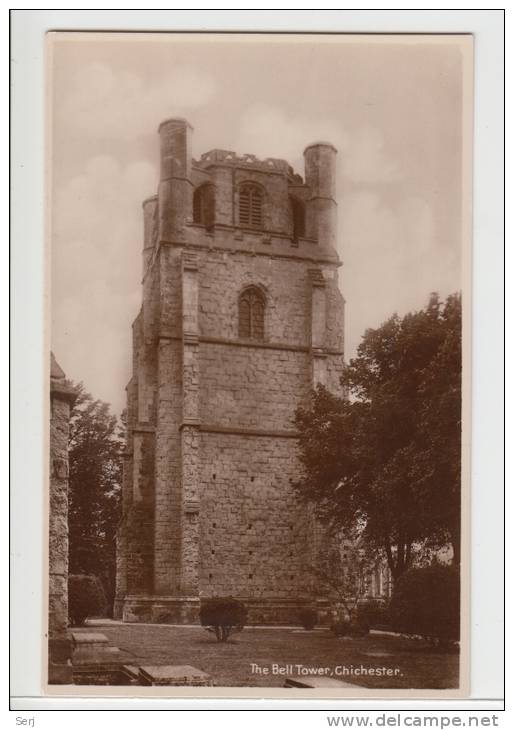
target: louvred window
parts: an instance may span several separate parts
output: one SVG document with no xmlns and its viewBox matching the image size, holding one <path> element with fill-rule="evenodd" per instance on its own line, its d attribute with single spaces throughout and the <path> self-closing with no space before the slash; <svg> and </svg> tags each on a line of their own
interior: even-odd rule
<svg viewBox="0 0 514 730">
<path fill-rule="evenodd" d="M 239 194 L 239 222 L 241 226 L 258 227 L 262 227 L 263 219 L 262 211 L 263 209 L 263 194 L 261 190 L 258 186 L 250 184 L 246 184 L 241 186 Z"/>
</svg>

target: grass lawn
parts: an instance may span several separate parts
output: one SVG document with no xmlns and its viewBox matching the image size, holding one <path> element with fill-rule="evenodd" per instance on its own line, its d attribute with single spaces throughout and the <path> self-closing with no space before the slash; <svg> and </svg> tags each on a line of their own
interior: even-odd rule
<svg viewBox="0 0 514 730">
<path fill-rule="evenodd" d="M 331 676 L 363 687 L 397 689 L 406 688 L 445 689 L 458 687 L 459 654 L 438 652 L 419 641 L 390 636 L 376 635 L 360 638 L 337 638 L 327 629 L 311 631 L 288 629 L 249 628 L 230 637 L 227 643 L 217 643 L 214 635 L 199 627 L 160 626 L 149 624 L 130 624 L 120 625 L 108 623 L 78 630 L 100 632 L 106 635 L 112 645 L 131 653 L 136 663 L 152 665 L 191 665 L 209 673 L 217 686 L 238 687 L 283 687 L 287 674 L 273 673 L 273 665 L 286 666 L 289 676 L 297 677 L 301 675 L 296 665 L 300 664 L 307 668 L 326 670 L 323 676 Z M 343 674 L 345 668 L 349 670 L 362 667 L 375 670 L 375 676 Z M 268 674 L 252 671 L 252 663 L 268 670 Z M 382 669 L 382 676 L 376 674 L 377 669 Z M 393 670 L 388 677 L 384 670 Z"/>
</svg>

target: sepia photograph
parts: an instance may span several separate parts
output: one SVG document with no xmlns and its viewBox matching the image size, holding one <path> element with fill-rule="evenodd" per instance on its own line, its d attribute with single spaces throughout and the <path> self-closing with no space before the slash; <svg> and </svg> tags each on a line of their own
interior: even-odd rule
<svg viewBox="0 0 514 730">
<path fill-rule="evenodd" d="M 50 368 L 47 588 L 45 603 L 48 694 L 162 696 L 359 697 L 457 697 L 469 694 L 469 521 L 471 154 L 473 40 L 471 35 L 54 32 L 46 38 L 47 345 Z"/>
</svg>

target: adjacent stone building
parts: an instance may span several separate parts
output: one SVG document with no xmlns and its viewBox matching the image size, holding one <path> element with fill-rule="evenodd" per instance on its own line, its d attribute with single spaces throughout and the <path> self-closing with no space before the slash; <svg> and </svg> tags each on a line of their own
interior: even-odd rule
<svg viewBox="0 0 514 730">
<path fill-rule="evenodd" d="M 50 448 L 49 513 L 49 615 L 48 638 L 48 683 L 53 684 L 72 684 L 71 655 L 72 651 L 71 638 L 67 630 L 68 626 L 68 483 L 69 479 L 68 458 L 69 422 L 71 408 L 76 398 L 76 390 L 65 380 L 66 376 L 51 353 L 50 378 Z"/>
<path fill-rule="evenodd" d="M 160 179 L 158 195 L 144 201 L 143 306 L 133 325 L 133 375 L 128 385 L 128 433 L 123 492 L 123 517 L 119 528 L 115 615 L 129 621 L 189 621 L 197 619 L 200 597 L 230 595 L 246 601 L 251 622 L 290 622 L 298 610 L 321 595 L 308 568 L 318 557 L 321 535 L 309 510 L 298 503 L 291 486 L 299 471 L 294 411 L 317 382 L 338 393 L 343 360 L 343 299 L 338 287 L 339 258 L 336 249 L 336 149 L 324 141 L 306 147 L 304 179 L 282 159 L 264 160 L 216 148 L 193 161 L 191 154 L 192 127 L 183 119 L 170 119 L 160 124 Z"/>
</svg>

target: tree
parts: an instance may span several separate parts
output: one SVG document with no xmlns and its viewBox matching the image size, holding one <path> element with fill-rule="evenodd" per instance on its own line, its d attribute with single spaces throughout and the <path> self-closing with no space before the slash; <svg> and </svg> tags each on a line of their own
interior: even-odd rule
<svg viewBox="0 0 514 730">
<path fill-rule="evenodd" d="M 420 462 L 425 465 L 420 480 L 420 486 L 432 501 L 432 515 L 441 528 L 434 543 L 443 542 L 448 534 L 452 546 L 455 566 L 460 564 L 461 474 L 461 419 L 462 397 L 461 374 L 461 297 L 449 297 L 440 315 L 441 323 L 445 336 L 436 354 L 424 372 L 420 391 L 422 403 L 419 427 L 421 451 Z"/>
<path fill-rule="evenodd" d="M 105 609 L 106 599 L 105 592 L 102 583 L 98 577 L 90 575 L 78 575 L 70 574 L 68 577 L 68 604 L 69 622 L 71 626 L 83 626 L 88 616 L 102 615 Z"/>
<path fill-rule="evenodd" d="M 338 529 L 357 529 L 368 544 L 384 551 L 394 581 L 411 565 L 415 546 L 424 543 L 436 547 L 452 541 L 455 561 L 459 560 L 460 524 L 460 452 L 461 304 L 459 295 L 451 295 L 444 304 L 433 294 L 426 309 L 401 317 L 395 314 L 379 328 L 367 330 L 354 358 L 344 370 L 341 382 L 348 396 L 340 399 L 319 386 L 305 406 L 296 413 L 303 477 L 294 485 L 301 498 L 316 505 L 318 516 Z"/>
<path fill-rule="evenodd" d="M 322 566 L 312 566 L 311 571 L 328 590 L 332 596 L 335 611 L 338 621 L 348 621 L 352 623 L 356 623 L 359 604 L 366 595 L 368 590 L 368 581 L 373 563 L 373 556 L 364 548 L 359 546 L 359 541 L 355 539 L 341 539 L 340 544 L 338 540 L 334 540 Z M 340 552 L 344 549 L 344 558 Z"/>
<path fill-rule="evenodd" d="M 81 574 L 97 576 L 102 582 L 107 599 L 108 606 L 112 607 L 114 597 L 116 548 L 115 543 L 116 530 L 121 514 L 121 494 L 123 434 L 115 416 L 111 414 L 108 404 L 95 400 L 80 383 L 77 387 L 78 395 L 70 417 L 69 462 L 70 469 L 69 490 L 69 574 Z"/>
</svg>

